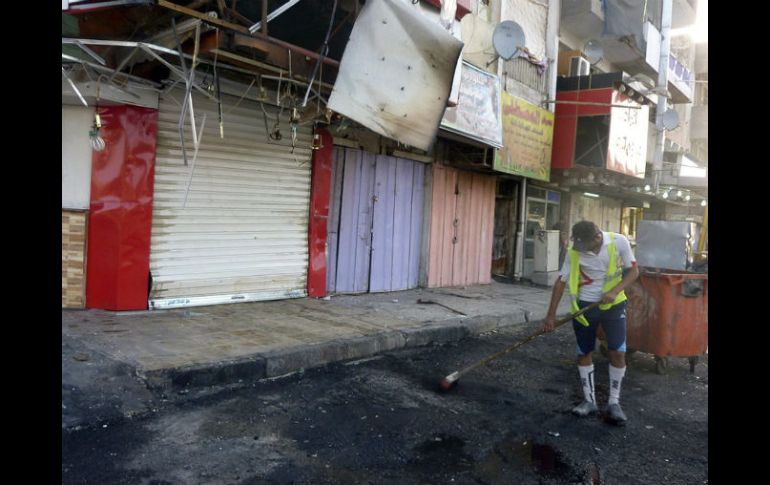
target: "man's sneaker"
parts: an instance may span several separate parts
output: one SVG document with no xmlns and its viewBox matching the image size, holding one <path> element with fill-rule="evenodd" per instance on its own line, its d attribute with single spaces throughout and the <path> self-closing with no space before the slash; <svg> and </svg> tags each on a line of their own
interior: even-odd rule
<svg viewBox="0 0 770 485">
<path fill-rule="evenodd" d="M 607 406 L 607 419 L 617 425 L 625 425 L 627 418 L 623 411 L 618 403 L 614 403 Z"/>
<path fill-rule="evenodd" d="M 572 413 L 579 416 L 584 417 L 596 412 L 598 409 L 596 404 L 588 401 L 584 401 L 572 409 Z"/>
</svg>

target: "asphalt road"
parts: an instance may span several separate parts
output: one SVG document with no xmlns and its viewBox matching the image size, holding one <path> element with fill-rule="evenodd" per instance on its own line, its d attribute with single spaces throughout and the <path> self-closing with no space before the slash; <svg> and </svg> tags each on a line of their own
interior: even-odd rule
<svg viewBox="0 0 770 485">
<path fill-rule="evenodd" d="M 630 361 L 620 400 L 630 422 L 623 428 L 604 423 L 601 416 L 578 419 L 568 412 L 582 398 L 574 359 L 574 338 L 568 325 L 535 340 L 491 364 L 467 374 L 450 393 L 439 392 L 439 379 L 528 336 L 538 328 L 532 323 L 452 344 L 390 353 L 369 360 L 335 365 L 277 380 L 212 391 L 204 395 L 178 394 L 153 403 L 154 412 L 62 431 L 62 484 L 425 484 L 527 484 L 531 483 L 676 484 L 708 483 L 708 365 L 702 358 L 692 375 L 686 358 L 672 358 L 666 375 L 657 375 L 653 356 L 637 353 Z M 601 405 L 607 400 L 607 360 L 596 354 L 597 397 Z"/>
</svg>

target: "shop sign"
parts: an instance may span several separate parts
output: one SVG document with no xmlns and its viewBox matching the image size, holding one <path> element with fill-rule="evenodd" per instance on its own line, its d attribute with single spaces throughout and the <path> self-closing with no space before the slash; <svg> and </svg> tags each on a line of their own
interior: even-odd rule
<svg viewBox="0 0 770 485">
<path fill-rule="evenodd" d="M 486 72 L 466 62 L 463 62 L 458 102 L 457 107 L 448 107 L 445 111 L 440 127 L 448 131 L 454 132 L 497 148 L 502 147 L 502 131 L 500 111 L 500 82 L 498 76 Z"/>
<path fill-rule="evenodd" d="M 649 106 L 639 104 L 619 92 L 613 92 L 607 158 L 607 169 L 613 171 L 643 179 L 645 175 L 646 156 L 648 139 L 649 113 Z M 630 106 L 628 108 L 617 105 Z"/>
<path fill-rule="evenodd" d="M 554 120 L 554 114 L 522 99 L 503 92 L 502 97 L 502 126 L 504 147 L 496 152 L 494 163 L 494 169 L 498 171 L 549 182 L 550 175 Z"/>
</svg>

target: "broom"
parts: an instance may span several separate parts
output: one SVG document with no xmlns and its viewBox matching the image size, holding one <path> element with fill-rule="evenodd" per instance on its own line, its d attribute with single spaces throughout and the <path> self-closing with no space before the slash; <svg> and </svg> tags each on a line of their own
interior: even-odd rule
<svg viewBox="0 0 770 485">
<path fill-rule="evenodd" d="M 546 332 L 541 330 L 530 336 L 524 340 L 515 344 L 458 371 L 451 373 L 440 381 L 440 388 L 445 391 L 451 389 L 463 375 L 480 366 L 498 358 L 514 350 Z M 581 315 L 587 311 L 598 306 L 602 302 L 595 302 L 583 308 L 574 314 L 571 314 L 555 322 L 554 326 L 554 330 L 565 323 Z"/>
</svg>

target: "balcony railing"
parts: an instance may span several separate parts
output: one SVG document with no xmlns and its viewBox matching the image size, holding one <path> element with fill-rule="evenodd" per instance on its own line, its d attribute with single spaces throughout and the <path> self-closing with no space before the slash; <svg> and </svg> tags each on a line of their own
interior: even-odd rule
<svg viewBox="0 0 770 485">
<path fill-rule="evenodd" d="M 695 76 L 691 71 L 680 62 L 676 58 L 673 54 L 669 54 L 669 82 L 678 92 L 674 93 L 675 102 L 691 102 L 693 98 L 693 89 Z"/>
</svg>

